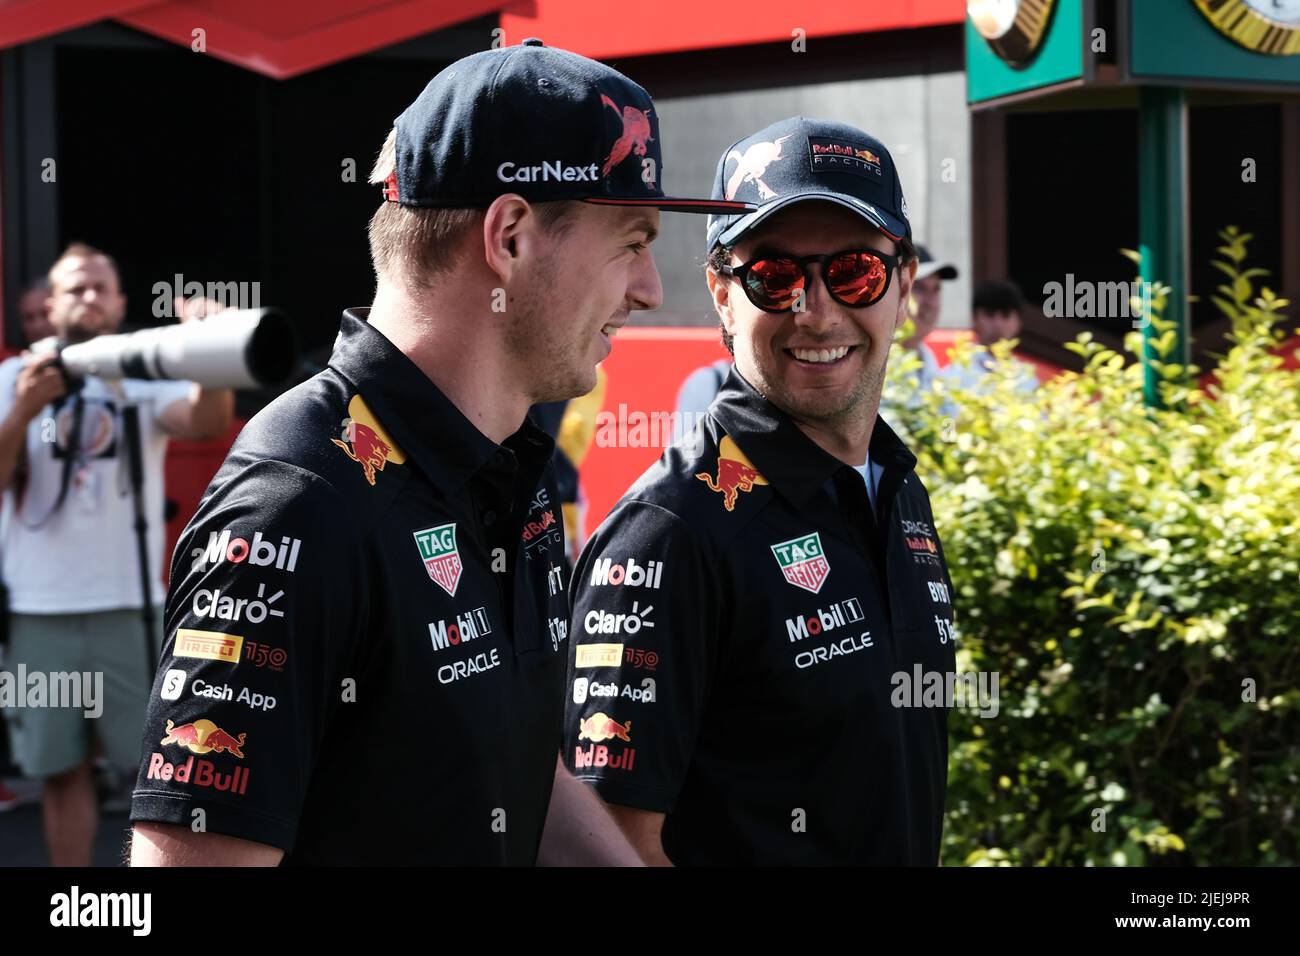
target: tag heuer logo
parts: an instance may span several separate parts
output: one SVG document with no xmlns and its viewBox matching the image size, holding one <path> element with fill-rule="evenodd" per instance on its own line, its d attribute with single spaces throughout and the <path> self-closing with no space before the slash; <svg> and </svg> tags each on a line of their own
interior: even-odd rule
<svg viewBox="0 0 1300 956">
<path fill-rule="evenodd" d="M 812 593 L 818 593 L 829 575 L 830 567 L 822 548 L 819 533 L 813 533 L 770 546 L 787 582 Z"/>
<path fill-rule="evenodd" d="M 456 542 L 456 523 L 451 523 L 413 533 L 422 559 L 430 578 L 451 596 L 455 596 L 462 569 L 462 565 Z"/>
</svg>

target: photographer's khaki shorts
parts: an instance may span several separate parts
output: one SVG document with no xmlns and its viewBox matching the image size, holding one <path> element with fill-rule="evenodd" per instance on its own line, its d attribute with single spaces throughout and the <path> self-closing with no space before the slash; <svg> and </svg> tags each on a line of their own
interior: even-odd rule
<svg viewBox="0 0 1300 956">
<path fill-rule="evenodd" d="M 37 615 L 11 614 L 11 642 L 2 667 L 16 684 L 21 663 L 29 674 L 41 672 L 52 689 L 51 673 L 92 674 L 92 694 L 102 687 L 92 705 L 83 699 L 81 707 L 41 706 L 5 707 L 4 714 L 14 760 L 28 777 L 39 778 L 71 770 L 91 756 L 103 756 L 111 765 L 125 769 L 138 768 L 146 707 L 161 643 L 161 609 L 155 609 L 153 648 L 146 666 L 143 617 L 139 609 L 70 614 Z M 86 718 L 85 711 L 100 710 L 97 718 Z"/>
</svg>

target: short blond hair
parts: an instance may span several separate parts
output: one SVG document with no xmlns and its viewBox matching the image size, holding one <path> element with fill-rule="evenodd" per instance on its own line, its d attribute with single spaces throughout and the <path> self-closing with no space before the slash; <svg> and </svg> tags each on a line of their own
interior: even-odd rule
<svg viewBox="0 0 1300 956">
<path fill-rule="evenodd" d="M 373 265 L 377 275 L 407 278 L 420 285 L 452 268 L 465 241 L 473 231 L 481 229 L 485 213 L 483 208 L 457 207 L 416 207 L 385 200 L 370 219 L 368 233 Z M 396 128 L 388 134 L 367 181 L 374 186 L 386 183 L 396 172 Z M 552 231 L 565 229 L 569 215 L 578 204 L 568 201 L 552 201 L 532 204 L 544 229 Z"/>
<path fill-rule="evenodd" d="M 84 242 L 74 241 L 63 250 L 51 266 L 47 273 L 47 282 L 50 289 L 54 288 L 54 276 L 60 265 L 69 259 L 84 259 L 99 258 L 104 260 L 112 269 L 121 286 L 121 273 L 116 261 L 111 255 Z"/>
</svg>

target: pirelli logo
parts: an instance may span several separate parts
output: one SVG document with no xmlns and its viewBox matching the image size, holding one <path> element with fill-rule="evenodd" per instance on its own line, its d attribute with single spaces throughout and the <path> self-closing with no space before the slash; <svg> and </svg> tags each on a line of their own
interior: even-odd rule
<svg viewBox="0 0 1300 956">
<path fill-rule="evenodd" d="M 620 667 L 624 647 L 622 643 L 591 643 L 577 646 L 575 668 L 600 667 Z"/>
<path fill-rule="evenodd" d="M 173 651 L 174 656 L 218 661 L 223 663 L 238 664 L 244 641 L 244 637 L 224 633 L 182 628 L 178 629 Z"/>
</svg>

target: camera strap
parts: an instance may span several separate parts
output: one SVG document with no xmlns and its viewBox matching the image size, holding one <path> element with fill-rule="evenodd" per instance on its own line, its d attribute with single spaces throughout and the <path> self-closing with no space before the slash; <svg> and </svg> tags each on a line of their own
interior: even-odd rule
<svg viewBox="0 0 1300 956">
<path fill-rule="evenodd" d="M 68 444 L 65 454 L 58 497 L 48 512 L 35 524 L 29 523 L 22 515 L 23 510 L 19 502 L 15 510 L 15 517 L 22 521 L 27 530 L 40 530 L 64 504 L 71 481 L 72 473 L 81 454 L 81 436 L 85 404 L 83 395 L 79 390 L 74 397 L 71 427 Z M 56 425 L 55 443 L 57 447 L 57 423 Z"/>
</svg>

